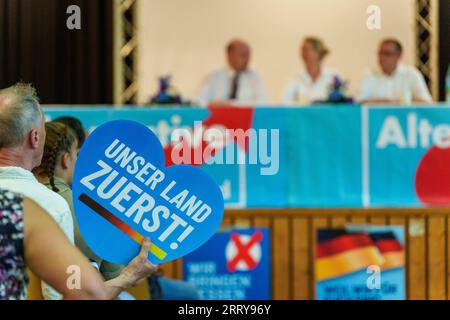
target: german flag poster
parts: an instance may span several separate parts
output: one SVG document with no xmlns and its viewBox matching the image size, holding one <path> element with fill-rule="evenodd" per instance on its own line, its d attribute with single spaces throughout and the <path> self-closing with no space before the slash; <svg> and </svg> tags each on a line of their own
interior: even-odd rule
<svg viewBox="0 0 450 320">
<path fill-rule="evenodd" d="M 315 253 L 315 265 L 316 299 L 321 300 L 405 300 L 405 268 L 404 230 L 403 226 L 367 226 L 349 225 L 344 229 L 318 229 Z"/>
</svg>

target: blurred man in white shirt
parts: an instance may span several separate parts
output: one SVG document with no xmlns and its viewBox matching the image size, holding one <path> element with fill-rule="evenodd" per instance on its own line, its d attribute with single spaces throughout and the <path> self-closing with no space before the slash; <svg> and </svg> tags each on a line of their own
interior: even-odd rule
<svg viewBox="0 0 450 320">
<path fill-rule="evenodd" d="M 231 104 L 245 105 L 254 104 L 262 104 L 267 103 L 267 94 L 261 78 L 257 72 L 248 68 L 251 54 L 251 49 L 247 43 L 239 39 L 235 39 L 229 43 L 226 50 L 228 63 L 228 67 L 220 69 L 211 73 L 204 82 L 195 101 L 202 106 L 214 105 Z"/>
<path fill-rule="evenodd" d="M 369 73 L 364 77 L 357 100 L 362 103 L 369 103 L 376 104 L 383 103 L 398 104 L 423 103 L 432 103 L 432 98 L 422 75 L 417 68 L 400 63 L 402 55 L 402 46 L 399 41 L 392 39 L 386 39 L 381 42 L 379 49 L 378 56 L 380 69 Z"/>
</svg>

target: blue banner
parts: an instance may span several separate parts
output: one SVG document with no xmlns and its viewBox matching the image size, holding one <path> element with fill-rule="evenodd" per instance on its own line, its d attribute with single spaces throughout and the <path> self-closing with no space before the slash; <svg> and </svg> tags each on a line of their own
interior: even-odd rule
<svg viewBox="0 0 450 320">
<path fill-rule="evenodd" d="M 449 159 L 450 135 L 450 111 L 448 107 L 396 108 L 385 108 L 373 108 L 364 110 L 367 119 L 365 125 L 367 133 L 366 140 L 365 160 L 362 165 L 367 174 L 366 179 L 366 191 L 367 197 L 364 203 L 368 206 L 413 206 L 450 204 L 450 188 L 447 182 L 450 177 Z"/>
<path fill-rule="evenodd" d="M 185 108 L 173 108 L 49 107 L 45 109 L 48 120 L 61 116 L 73 116 L 79 118 L 89 131 L 108 121 L 115 120 L 135 120 L 150 127 L 158 136 L 165 150 L 166 158 L 173 159 L 177 157 L 176 132 L 190 135 L 187 148 L 183 154 L 204 170 L 210 173 L 221 187 L 227 208 L 334 207 L 396 207 L 450 204 L 450 188 L 446 183 L 450 178 L 450 170 L 446 164 L 450 158 L 450 107 L 445 105 L 404 107 L 385 106 L 381 107 L 362 107 L 358 105 L 324 106 L 303 108 L 276 107 L 191 109 Z M 214 132 L 226 132 L 223 145 L 215 143 L 216 151 L 208 155 L 209 143 L 214 140 Z M 246 140 L 239 137 L 229 138 L 229 132 L 240 132 L 246 133 Z"/>
</svg>

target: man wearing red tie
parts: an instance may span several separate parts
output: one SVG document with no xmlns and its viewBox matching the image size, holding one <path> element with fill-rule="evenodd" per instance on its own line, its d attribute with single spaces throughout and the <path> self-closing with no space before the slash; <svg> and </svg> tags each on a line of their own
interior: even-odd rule
<svg viewBox="0 0 450 320">
<path fill-rule="evenodd" d="M 213 72 L 206 78 L 195 101 L 197 103 L 202 106 L 230 104 L 239 105 L 250 105 L 267 103 L 267 93 L 260 77 L 258 73 L 248 68 L 251 54 L 251 49 L 247 43 L 239 39 L 235 39 L 228 44 L 226 51 L 228 63 L 228 67 L 223 68 Z"/>
</svg>

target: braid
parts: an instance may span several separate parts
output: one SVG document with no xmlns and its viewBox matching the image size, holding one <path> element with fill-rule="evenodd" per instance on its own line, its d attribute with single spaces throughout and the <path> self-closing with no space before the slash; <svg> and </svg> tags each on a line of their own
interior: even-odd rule
<svg viewBox="0 0 450 320">
<path fill-rule="evenodd" d="M 46 132 L 47 132 L 42 161 L 40 166 L 34 170 L 36 175 L 48 178 L 51 189 L 55 192 L 59 192 L 59 190 L 55 184 L 55 172 L 58 165 L 58 160 L 64 152 L 70 152 L 71 149 L 74 143 L 76 143 L 76 138 L 69 127 L 60 123 L 50 122 L 46 124 Z"/>
<path fill-rule="evenodd" d="M 58 138 L 55 142 L 51 147 L 49 151 L 47 160 L 45 164 L 45 172 L 48 178 L 53 191 L 55 192 L 59 192 L 59 189 L 56 187 L 54 178 L 54 174 L 58 158 L 62 150 L 61 149 L 65 144 L 66 138 L 67 140 L 67 136 L 66 132 L 64 132 L 59 134 Z"/>
</svg>

